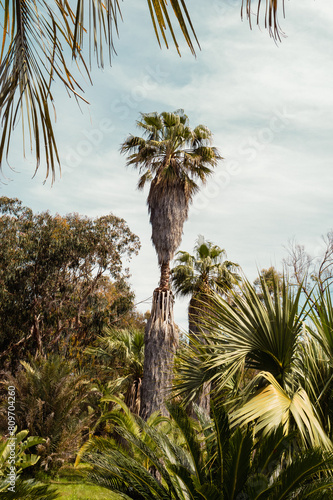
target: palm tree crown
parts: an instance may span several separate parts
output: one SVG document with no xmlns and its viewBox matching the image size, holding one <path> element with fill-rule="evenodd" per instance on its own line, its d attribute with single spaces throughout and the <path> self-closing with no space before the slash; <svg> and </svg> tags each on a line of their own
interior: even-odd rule
<svg viewBox="0 0 333 500">
<path fill-rule="evenodd" d="M 179 110 L 173 113 L 164 112 L 160 114 L 156 113 L 141 114 L 141 120 L 137 124 L 143 132 L 144 138 L 130 135 L 122 145 L 121 152 L 128 154 L 127 165 L 132 165 L 139 169 L 141 176 L 137 188 L 142 189 L 146 183 L 151 183 L 147 201 L 152 227 L 152 240 L 158 256 L 158 261 L 161 268 L 166 267 L 166 274 L 162 287 L 169 288 L 169 263 L 181 241 L 183 225 L 188 216 L 188 207 L 198 189 L 198 180 L 204 183 L 221 157 L 217 149 L 211 146 L 212 134 L 207 127 L 200 125 L 192 130 L 189 126 L 189 121 L 183 110 Z"/>
</svg>

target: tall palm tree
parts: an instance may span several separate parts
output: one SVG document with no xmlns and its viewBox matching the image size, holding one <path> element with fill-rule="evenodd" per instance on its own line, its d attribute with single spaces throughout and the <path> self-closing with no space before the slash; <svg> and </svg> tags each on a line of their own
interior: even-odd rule
<svg viewBox="0 0 333 500">
<path fill-rule="evenodd" d="M 177 253 L 176 265 L 172 270 L 172 283 L 176 294 L 184 297 L 191 296 L 188 311 L 188 319 L 190 340 L 202 341 L 201 330 L 204 335 L 208 333 L 205 327 L 204 318 L 206 314 L 212 290 L 222 294 L 234 286 L 240 281 L 240 277 L 237 273 L 237 269 L 238 265 L 230 261 L 226 260 L 226 252 L 218 246 L 209 241 L 205 241 L 204 237 L 200 235 L 198 238 L 194 250 L 196 255 L 192 255 L 187 252 L 181 251 Z M 202 389 L 201 394 L 195 402 L 208 413 L 210 406 L 209 399 L 210 384 L 206 383 Z"/>
<path fill-rule="evenodd" d="M 204 183 L 221 158 L 217 149 L 211 146 L 212 134 L 206 126 L 200 125 L 192 130 L 189 126 L 189 120 L 182 109 L 172 113 L 164 112 L 160 114 L 156 113 L 142 114 L 138 125 L 145 137 L 129 136 L 122 145 L 121 152 L 128 155 L 127 165 L 131 165 L 139 169 L 140 177 L 138 188 L 142 189 L 146 184 L 150 183 L 147 201 L 152 229 L 152 240 L 158 257 L 158 261 L 161 271 L 159 287 L 154 292 L 152 311 L 145 333 L 145 355 L 142 394 L 141 414 L 146 417 L 156 410 L 167 411 L 163 405 L 167 387 L 171 386 L 173 358 L 178 341 L 178 335 L 173 318 L 173 298 L 170 288 L 170 263 L 181 241 L 184 223 L 188 217 L 189 206 L 195 193 L 199 190 L 198 180 Z"/>
<path fill-rule="evenodd" d="M 209 302 L 209 297 L 212 291 L 216 291 L 222 294 L 230 289 L 240 281 L 240 276 L 237 272 L 238 264 L 227 260 L 225 250 L 209 241 L 206 241 L 203 236 L 199 235 L 194 248 L 195 255 L 192 255 L 187 252 L 181 251 L 177 252 L 176 265 L 171 272 L 172 277 L 171 279 L 176 294 L 184 297 L 191 296 L 189 307 L 189 333 L 198 334 L 198 316 L 200 316 L 200 310 L 203 302 Z"/>
</svg>

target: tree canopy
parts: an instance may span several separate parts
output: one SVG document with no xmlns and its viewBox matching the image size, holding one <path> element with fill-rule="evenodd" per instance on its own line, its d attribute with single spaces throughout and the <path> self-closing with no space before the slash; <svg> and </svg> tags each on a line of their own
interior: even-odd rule
<svg viewBox="0 0 333 500">
<path fill-rule="evenodd" d="M 133 295 L 126 280 L 128 273 L 123 266 L 124 260 L 139 252 L 139 240 L 130 230 L 124 220 L 112 215 L 93 218 L 84 217 L 74 213 L 64 216 L 52 215 L 48 212 L 34 214 L 30 208 L 24 207 L 19 200 L 2 197 L 0 201 L 0 233 L 2 244 L 0 250 L 0 343 L 2 362 L 11 353 L 13 357 L 23 350 L 42 353 L 46 350 L 59 348 L 69 349 L 71 342 L 86 343 L 90 337 L 100 333 L 103 325 L 133 307 Z"/>
</svg>

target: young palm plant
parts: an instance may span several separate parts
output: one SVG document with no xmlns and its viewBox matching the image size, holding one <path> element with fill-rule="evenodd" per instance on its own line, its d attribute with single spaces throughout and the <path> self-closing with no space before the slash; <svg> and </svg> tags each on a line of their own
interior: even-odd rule
<svg viewBox="0 0 333 500">
<path fill-rule="evenodd" d="M 40 457 L 34 454 L 28 454 L 27 451 L 44 442 L 44 439 L 34 436 L 27 437 L 29 433 L 27 430 L 23 430 L 8 438 L 0 437 L 0 495 L 3 500 L 22 499 L 39 500 L 52 500 L 58 498 L 57 493 L 47 485 L 44 485 L 32 479 L 23 479 L 21 473 L 28 468 L 33 466 L 39 461 Z M 15 452 L 13 457 L 13 442 L 14 444 Z"/>
<path fill-rule="evenodd" d="M 143 331 L 137 330 L 123 329 L 119 330 L 118 329 L 105 329 L 105 334 L 97 338 L 97 345 L 86 349 L 86 353 L 93 356 L 100 365 L 96 367 L 100 381 L 107 380 L 107 392 L 115 395 L 124 394 L 124 401 L 131 411 L 135 413 L 139 413 L 140 407 L 140 394 L 143 372 L 144 348 L 144 335 Z"/>
<path fill-rule="evenodd" d="M 122 416 L 114 414 L 115 429 L 123 439 L 121 444 L 106 439 L 92 438 L 81 451 L 79 458 L 91 466 L 89 477 L 91 481 L 133 500 L 238 500 L 242 498 L 250 500 L 271 500 L 299 498 L 329 498 L 333 490 L 332 468 L 333 464 L 333 454 L 319 449 L 306 450 L 299 451 L 294 445 L 292 435 L 285 437 L 281 426 L 261 440 L 254 440 L 252 430 L 230 429 L 227 416 L 222 409 L 212 408 L 212 421 L 198 411 L 198 421 L 189 417 L 179 404 L 167 404 L 171 418 L 167 429 L 166 422 L 148 421 L 130 415 L 126 409 Z"/>
<path fill-rule="evenodd" d="M 258 296 L 254 288 L 249 282 L 245 281 L 241 293 L 231 292 L 232 304 L 216 293 L 212 299 L 209 316 L 206 322 L 209 333 L 206 337 L 206 343 L 188 353 L 183 359 L 180 365 L 181 381 L 178 388 L 179 393 L 195 394 L 203 383 L 214 381 L 215 394 L 217 398 L 228 388 L 233 387 L 228 394 L 228 406 L 231 411 L 231 422 L 233 426 L 255 423 L 255 432 L 266 434 L 282 424 L 285 434 L 296 428 L 303 444 L 331 448 L 332 444 L 323 429 L 318 412 L 311 396 L 305 389 L 306 366 L 303 355 L 306 332 L 304 323 L 306 303 L 301 306 L 301 286 L 295 294 L 284 281 L 281 290 L 276 279 L 272 295 L 264 280 L 261 280 L 262 297 Z M 251 378 L 243 376 L 251 369 Z"/>
<path fill-rule="evenodd" d="M 212 291 L 215 291 L 222 294 L 230 289 L 239 283 L 240 277 L 237 273 L 237 269 L 238 265 L 230 261 L 226 260 L 226 252 L 218 246 L 209 241 L 205 241 L 204 236 L 199 236 L 194 249 L 196 255 L 192 255 L 187 252 L 179 251 L 175 262 L 176 266 L 172 269 L 171 274 L 172 283 L 176 294 L 185 297 L 190 295 L 190 300 L 188 312 L 188 324 L 189 338 L 202 342 L 201 330 L 204 335 L 208 333 L 205 327 L 204 320 Z M 210 408 L 210 384 L 206 383 L 203 388 L 199 397 L 195 402 L 208 413 Z"/>
<path fill-rule="evenodd" d="M 127 165 L 131 165 L 139 169 L 140 177 L 138 188 L 142 189 L 148 182 L 150 186 L 147 202 L 152 228 L 152 241 L 157 253 L 161 273 L 159 286 L 154 292 L 151 316 L 145 332 L 145 350 L 144 373 L 142 388 L 141 415 L 145 418 L 154 412 L 160 410 L 166 414 L 166 409 L 163 402 L 171 385 L 173 360 L 178 341 L 178 335 L 173 318 L 173 298 L 170 288 L 170 263 L 181 241 L 184 224 L 188 217 L 189 206 L 195 193 L 199 190 L 198 180 L 204 183 L 221 157 L 216 148 L 211 146 L 212 134 L 207 127 L 200 125 L 192 130 L 189 126 L 189 120 L 182 110 L 172 113 L 159 113 L 142 114 L 138 125 L 145 137 L 129 136 L 122 145 L 121 152 L 128 155 Z"/>
</svg>

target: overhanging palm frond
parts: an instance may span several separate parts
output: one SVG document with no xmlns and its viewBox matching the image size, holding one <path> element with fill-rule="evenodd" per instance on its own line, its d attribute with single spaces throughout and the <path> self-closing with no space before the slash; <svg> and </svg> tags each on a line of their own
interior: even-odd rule
<svg viewBox="0 0 333 500">
<path fill-rule="evenodd" d="M 149 7 L 153 23 L 156 36 L 160 45 L 159 30 L 164 41 L 168 48 L 168 45 L 165 33 L 168 29 L 179 54 L 180 54 L 179 48 L 168 12 L 167 1 L 165 0 L 147 0 Z M 200 47 L 184 0 L 169 0 L 177 19 L 181 30 L 192 53 L 195 54 L 194 48 L 190 33 L 192 33 L 199 47 Z"/>
<path fill-rule="evenodd" d="M 54 179 L 55 169 L 55 164 L 60 163 L 52 125 L 53 103 L 53 96 L 51 90 L 52 83 L 55 78 L 59 79 L 72 95 L 78 96 L 77 89 L 81 90 L 72 73 L 67 66 L 63 52 L 63 44 L 73 46 L 73 40 L 70 27 L 71 11 L 68 1 L 56 1 L 54 8 L 50 7 L 49 2 L 42 0 L 13 1 L 7 0 L 3 3 L 5 8 L 0 78 L 1 83 L 0 94 L 0 101 L 2 132 L 0 147 L 0 166 L 4 158 L 8 159 L 12 131 L 20 120 L 23 132 L 27 129 L 31 149 L 35 148 L 35 153 L 38 169 L 44 148 L 46 163 L 46 178 L 51 170 Z"/>
<path fill-rule="evenodd" d="M 90 65 L 93 54 L 99 66 L 104 66 L 104 50 L 106 46 L 110 60 L 115 51 L 114 42 L 114 34 L 118 35 L 118 25 L 121 14 L 119 0 L 91 0 L 87 1 L 77 0 L 75 5 L 68 0 L 49 2 L 45 0 L 4 0 L 0 5 L 3 12 L 3 31 L 0 61 L 0 103 L 2 127 L 2 133 L 0 141 L 0 167 L 5 159 L 9 162 L 9 152 L 12 133 L 16 125 L 21 121 L 23 134 L 28 136 L 30 148 L 35 153 L 37 170 L 44 155 L 46 166 L 46 179 L 51 172 L 54 181 L 56 165 L 60 163 L 53 127 L 55 118 L 54 101 L 51 88 L 55 80 L 62 82 L 69 94 L 84 101 L 80 93 L 82 89 L 66 61 L 66 53 L 72 54 L 90 78 L 87 66 L 83 57 L 84 40 L 88 37 Z M 147 0 L 159 44 L 158 27 L 167 45 L 165 33 L 169 30 L 179 53 L 179 47 L 175 37 L 169 14 L 170 8 L 165 0 Z M 184 0 L 172 0 L 171 5 L 183 35 L 192 53 L 195 53 L 190 34 L 196 37 Z"/>
<path fill-rule="evenodd" d="M 247 19 L 248 19 L 251 30 L 252 28 L 252 17 L 255 16 L 257 25 L 260 25 L 260 17 L 263 10 L 264 12 L 264 22 L 265 28 L 269 30 L 269 34 L 276 40 L 281 40 L 281 38 L 284 34 L 279 24 L 278 17 L 278 10 L 280 6 L 284 18 L 285 13 L 284 6 L 284 0 L 267 0 L 263 1 L 259 0 L 257 2 L 257 11 L 254 15 L 252 11 L 253 1 L 251 0 L 242 0 L 241 15 L 243 19 L 245 9 Z"/>
<path fill-rule="evenodd" d="M 92 52 L 95 54 L 98 65 L 104 67 L 104 52 L 103 54 L 104 45 L 106 45 L 109 57 L 111 63 L 111 55 L 116 53 L 114 42 L 114 32 L 118 36 L 118 25 L 119 21 L 122 17 L 119 0 L 77 0 L 76 5 L 75 17 L 73 17 L 74 25 L 73 41 L 72 52 L 74 57 L 81 56 L 85 38 L 88 30 L 89 36 L 89 58 L 91 64 Z M 88 18 L 89 28 L 87 29 L 85 22 L 86 12 L 88 10 Z"/>
</svg>

